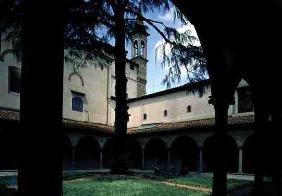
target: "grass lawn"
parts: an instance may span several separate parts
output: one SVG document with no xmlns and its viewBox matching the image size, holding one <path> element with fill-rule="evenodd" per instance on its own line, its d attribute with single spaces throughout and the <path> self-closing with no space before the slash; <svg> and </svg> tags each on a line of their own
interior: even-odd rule
<svg viewBox="0 0 282 196">
<path fill-rule="evenodd" d="M 158 181 L 150 179 L 145 179 L 137 178 L 130 176 L 102 176 L 100 177 L 87 177 L 69 181 L 64 181 L 64 196 L 81 196 L 79 195 L 88 196 L 98 195 L 101 196 L 112 196 L 110 195 L 119 196 L 155 196 L 160 195 L 164 196 L 179 195 L 179 196 L 183 195 L 188 196 L 186 195 L 193 196 L 206 196 L 209 194 L 201 192 L 194 191 L 173 187 L 163 184 Z"/>
<path fill-rule="evenodd" d="M 75 172 L 64 176 L 64 196 L 88 196 L 92 195 L 105 196 L 111 195 L 118 196 L 156 196 L 161 195 L 165 196 L 174 195 L 205 196 L 209 195 L 208 193 L 199 191 L 192 190 L 166 185 L 161 182 L 171 182 L 171 183 L 197 187 L 202 187 L 211 189 L 212 185 L 212 179 L 211 177 L 194 174 L 190 174 L 185 176 L 154 175 L 155 174 L 143 174 L 125 175 L 121 176 L 106 174 L 99 174 Z M 14 189 L 10 189 L 6 186 L 12 185 L 16 185 L 16 176 L 0 176 L 0 196 L 10 196 L 7 192 L 12 193 L 16 191 Z M 227 187 L 229 191 L 251 184 L 253 182 L 241 180 L 228 179 Z"/>
</svg>

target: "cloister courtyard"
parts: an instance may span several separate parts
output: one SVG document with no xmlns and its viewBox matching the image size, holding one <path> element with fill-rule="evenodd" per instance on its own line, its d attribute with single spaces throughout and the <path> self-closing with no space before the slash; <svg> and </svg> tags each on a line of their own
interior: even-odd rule
<svg viewBox="0 0 282 196">
<path fill-rule="evenodd" d="M 211 195 L 212 189 L 212 177 L 210 173 L 201 174 L 193 172 L 183 175 L 176 175 L 167 173 L 165 174 L 156 174 L 149 172 L 134 170 L 136 171 L 131 170 L 127 175 L 114 175 L 109 173 L 109 170 L 87 170 L 78 170 L 72 171 L 64 172 L 63 190 L 63 196 L 90 195 L 102 195 L 125 196 L 138 195 L 143 196 L 164 195 L 162 196 L 177 195 L 206 196 Z M 245 177 L 237 175 L 229 175 L 227 185 L 229 195 L 238 195 L 238 191 L 246 189 L 248 192 L 253 183 L 253 176 L 249 176 Z M 5 175 L 2 171 L 0 174 L 0 191 L 1 195 L 9 196 L 15 194 L 17 187 L 17 173 L 13 172 L 6 172 Z"/>
</svg>

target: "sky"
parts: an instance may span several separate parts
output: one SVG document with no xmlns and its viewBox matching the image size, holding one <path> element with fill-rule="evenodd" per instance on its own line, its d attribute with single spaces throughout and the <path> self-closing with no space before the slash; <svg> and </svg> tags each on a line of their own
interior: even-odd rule
<svg viewBox="0 0 282 196">
<path fill-rule="evenodd" d="M 164 78 L 166 73 L 166 69 L 162 67 L 161 63 L 162 57 L 160 53 L 156 53 L 156 46 L 157 46 L 164 42 L 163 38 L 151 27 L 146 23 L 144 24 L 149 27 L 148 32 L 151 35 L 148 37 L 147 52 L 148 59 L 147 70 L 147 84 L 146 88 L 147 94 L 153 93 L 167 89 L 166 86 L 161 84 Z M 183 32 L 188 29 L 190 30 L 193 36 L 197 37 L 197 33 L 194 27 L 191 23 L 188 25 L 183 25 L 179 19 L 174 20 L 174 16 L 173 7 L 171 9 L 165 12 L 157 10 L 152 13 L 147 13 L 144 17 L 163 22 L 166 26 L 171 27 Z M 184 84 L 185 80 L 183 79 L 182 82 L 172 87 L 180 86 Z M 184 69 L 182 74 L 185 79 L 185 72 Z M 129 44 L 127 50 L 131 52 Z M 200 45 L 200 42 L 195 44 Z M 161 26 L 160 29 L 164 29 Z M 128 57 L 130 58 L 130 52 Z"/>
</svg>

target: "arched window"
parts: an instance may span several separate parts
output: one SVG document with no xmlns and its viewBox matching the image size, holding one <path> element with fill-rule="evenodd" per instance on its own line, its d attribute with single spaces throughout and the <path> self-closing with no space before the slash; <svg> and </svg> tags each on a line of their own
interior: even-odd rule
<svg viewBox="0 0 282 196">
<path fill-rule="evenodd" d="M 140 51 L 141 55 L 144 55 L 144 51 L 145 45 L 144 41 L 141 41 L 141 53 Z"/>
<path fill-rule="evenodd" d="M 9 67 L 9 73 L 8 77 L 9 82 L 8 84 L 9 92 L 20 93 L 21 81 L 21 70 L 15 67 Z"/>
<path fill-rule="evenodd" d="M 191 112 L 191 106 L 189 104 L 186 109 L 186 112 L 189 113 Z"/>
<path fill-rule="evenodd" d="M 147 114 L 145 112 L 143 115 L 143 120 L 147 120 Z"/>
<path fill-rule="evenodd" d="M 167 110 L 164 110 L 164 112 L 163 116 L 166 117 L 167 117 Z"/>
<path fill-rule="evenodd" d="M 136 56 L 140 55 L 137 53 L 139 53 L 138 48 L 138 43 L 136 39 L 134 42 L 134 50 L 135 56 Z"/>
<path fill-rule="evenodd" d="M 72 110 L 74 111 L 83 112 L 83 102 L 81 98 L 79 97 L 73 97 L 72 100 Z"/>
<path fill-rule="evenodd" d="M 252 112 L 253 110 L 253 106 L 252 99 L 251 90 L 249 86 L 244 87 L 238 88 L 237 93 L 238 91 L 238 113 L 248 112 Z"/>
</svg>

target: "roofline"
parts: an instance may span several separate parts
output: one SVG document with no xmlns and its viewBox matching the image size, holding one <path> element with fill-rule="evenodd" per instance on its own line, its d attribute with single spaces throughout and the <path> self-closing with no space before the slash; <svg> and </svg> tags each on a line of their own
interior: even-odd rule
<svg viewBox="0 0 282 196">
<path fill-rule="evenodd" d="M 140 55 L 139 55 L 137 56 L 136 56 L 130 59 L 132 61 L 135 59 L 141 59 L 147 62 L 148 62 L 148 59 L 145 58 Z"/>
<path fill-rule="evenodd" d="M 169 89 L 162 91 L 150 94 L 135 98 L 134 98 L 127 100 L 127 103 L 131 103 L 137 101 L 146 99 L 153 98 L 157 97 L 174 93 L 186 90 L 190 90 L 198 86 L 202 86 L 210 84 L 210 79 L 205 79 L 207 80 L 197 81 L 199 82 L 190 83 L 174 88 Z"/>
<path fill-rule="evenodd" d="M 139 67 L 139 64 L 135 63 L 135 62 L 131 60 L 133 59 L 130 59 L 126 58 L 126 60 L 127 62 L 136 66 Z"/>
</svg>

